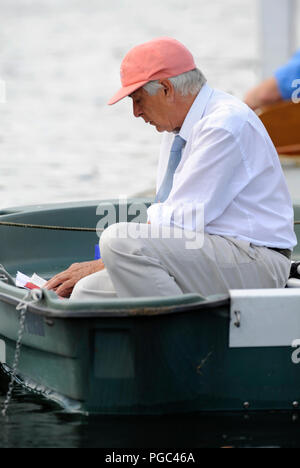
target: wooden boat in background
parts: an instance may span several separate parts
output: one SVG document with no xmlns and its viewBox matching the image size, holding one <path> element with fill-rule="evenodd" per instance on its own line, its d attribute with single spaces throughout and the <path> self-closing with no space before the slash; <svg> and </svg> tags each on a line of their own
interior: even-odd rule
<svg viewBox="0 0 300 468">
<path fill-rule="evenodd" d="M 288 158 L 292 159 L 296 162 L 300 162 L 300 105 L 289 101 L 282 101 L 274 105 L 269 106 L 261 110 L 259 116 L 264 124 L 281 158 Z"/>
<path fill-rule="evenodd" d="M 28 299 L 25 328 L 17 371 L 18 382 L 25 388 L 57 403 L 69 411 L 93 414 L 122 415 L 158 415 L 224 411 L 295 410 L 300 406 L 300 351 L 293 345 L 300 346 L 300 284 L 293 284 L 291 288 L 278 289 L 234 290 L 225 295 L 202 297 L 197 293 L 171 297 L 122 298 L 99 301 L 75 301 L 61 300 L 53 293 L 42 289 L 39 297 Z M 10 374 L 13 366 L 17 338 L 20 327 L 20 312 L 26 293 L 14 285 L 13 278 L 18 270 L 30 275 L 35 272 L 47 279 L 75 262 L 92 259 L 98 238 L 95 232 L 71 232 L 60 230 L 46 230 L 0 225 L 0 262 L 6 267 L 0 273 L 0 362 L 4 373 Z M 0 212 L 0 222 L 58 226 L 95 227 L 100 218 L 96 213 L 99 202 L 85 202 L 19 207 Z M 132 202 L 148 205 L 150 200 L 128 200 L 127 213 L 131 213 Z M 119 204 L 114 200 L 103 202 L 107 209 L 113 204 L 119 214 Z M 294 260 L 300 260 L 300 250 L 298 245 L 294 252 Z M 295 207 L 295 218 L 300 220 L 300 205 Z M 300 225 L 296 224 L 296 234 L 300 240 Z M 128 214 L 128 220 L 133 219 L 136 214 Z"/>
</svg>

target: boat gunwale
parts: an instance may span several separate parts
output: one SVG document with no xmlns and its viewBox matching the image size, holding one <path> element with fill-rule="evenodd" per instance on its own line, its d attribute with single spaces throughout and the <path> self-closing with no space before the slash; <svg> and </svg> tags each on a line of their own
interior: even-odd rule
<svg viewBox="0 0 300 468">
<path fill-rule="evenodd" d="M 56 309 L 50 306 L 38 304 L 28 304 L 27 311 L 46 318 L 59 318 L 64 319 L 69 318 L 71 319 L 98 318 L 147 317 L 166 315 L 181 313 L 194 312 L 199 310 L 213 309 L 217 309 L 225 306 L 229 306 L 230 302 L 230 297 L 225 295 L 223 298 L 212 300 L 204 300 L 194 303 L 174 305 L 170 304 L 170 305 L 158 307 L 142 306 L 139 307 L 133 304 L 132 309 L 118 308 L 106 310 L 92 309 L 84 309 L 84 305 L 81 310 L 75 311 Z M 0 301 L 17 306 L 22 300 L 22 299 L 11 296 L 0 291 Z M 230 317 L 230 312 L 228 308 L 228 317 Z"/>
</svg>

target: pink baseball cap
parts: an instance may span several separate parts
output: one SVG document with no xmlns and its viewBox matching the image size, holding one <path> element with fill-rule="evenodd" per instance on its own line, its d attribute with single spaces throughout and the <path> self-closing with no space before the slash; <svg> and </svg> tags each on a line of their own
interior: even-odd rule
<svg viewBox="0 0 300 468">
<path fill-rule="evenodd" d="M 169 78 L 191 70 L 196 68 L 193 56 L 185 46 L 175 39 L 167 37 L 161 37 L 137 46 L 130 50 L 122 61 L 120 72 L 122 87 L 111 99 L 108 104 L 112 105 L 129 95 L 150 81 L 160 79 Z"/>
</svg>

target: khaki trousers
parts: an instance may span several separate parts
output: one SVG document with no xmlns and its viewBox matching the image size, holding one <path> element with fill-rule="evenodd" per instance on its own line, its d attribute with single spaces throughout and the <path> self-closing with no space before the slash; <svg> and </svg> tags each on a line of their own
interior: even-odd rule
<svg viewBox="0 0 300 468">
<path fill-rule="evenodd" d="M 76 285 L 71 296 L 70 300 L 93 300 L 118 297 L 122 298 L 150 296 L 164 296 L 181 295 L 185 293 L 197 293 L 203 296 L 222 293 L 227 293 L 229 289 L 283 288 L 286 284 L 290 270 L 290 261 L 281 254 L 265 247 L 256 246 L 245 241 L 223 236 L 204 234 L 203 246 L 198 248 L 187 248 L 185 232 L 176 228 L 171 230 L 172 237 L 169 230 L 162 228 L 159 238 L 154 236 L 151 225 L 147 224 L 125 223 L 117 223 L 105 230 L 100 239 L 100 249 L 106 269 L 81 279 Z M 135 228 L 137 234 L 134 239 L 128 232 L 128 225 Z"/>
</svg>

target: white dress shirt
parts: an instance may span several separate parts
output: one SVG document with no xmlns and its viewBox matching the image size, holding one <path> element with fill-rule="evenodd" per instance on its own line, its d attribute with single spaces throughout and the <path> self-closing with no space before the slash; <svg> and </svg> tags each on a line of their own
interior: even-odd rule
<svg viewBox="0 0 300 468">
<path fill-rule="evenodd" d="M 251 109 L 235 97 L 210 87 L 206 84 L 200 91 L 188 113 L 178 134 L 187 142 L 182 154 L 182 158 L 175 172 L 171 192 L 165 202 L 152 204 L 148 211 L 148 220 L 153 224 L 170 225 L 170 210 L 173 214 L 171 224 L 189 230 L 195 230 L 199 228 L 191 216 L 181 217 L 182 206 L 188 206 L 191 211 L 202 205 L 204 210 L 204 231 L 210 234 L 234 237 L 261 246 L 292 249 L 297 244 L 293 223 L 294 217 L 292 203 L 276 150 L 263 124 Z M 162 144 L 157 177 L 157 191 L 161 184 L 167 167 L 170 151 L 174 137 L 173 133 L 165 133 Z"/>
</svg>

